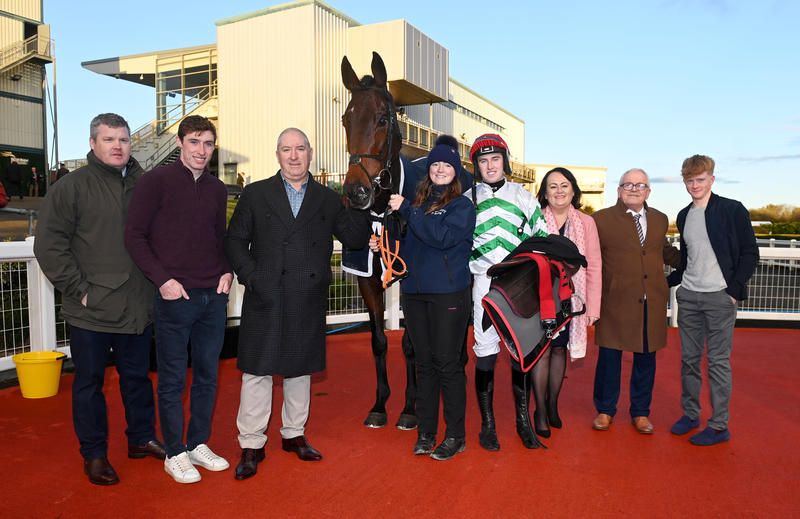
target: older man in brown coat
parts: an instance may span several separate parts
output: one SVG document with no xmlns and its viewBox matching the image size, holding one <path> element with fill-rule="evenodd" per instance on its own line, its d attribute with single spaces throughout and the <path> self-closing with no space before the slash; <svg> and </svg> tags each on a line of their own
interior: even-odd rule
<svg viewBox="0 0 800 519">
<path fill-rule="evenodd" d="M 680 258 L 679 251 L 668 244 L 665 238 L 668 227 L 667 216 L 646 204 L 650 191 L 649 180 L 645 170 L 631 168 L 620 179 L 617 204 L 594 214 L 600 239 L 602 258 L 602 305 L 600 318 L 597 323 L 596 338 L 599 350 L 594 387 L 594 404 L 599 413 L 592 423 L 595 430 L 608 430 L 616 413 L 620 390 L 621 358 L 624 351 L 634 352 L 633 366 L 630 385 L 630 413 L 634 427 L 642 434 L 652 434 L 653 426 L 648 417 L 655 377 L 656 363 L 655 352 L 666 346 L 666 322 L 665 315 L 669 289 L 664 275 L 663 264 L 677 266 Z"/>
</svg>

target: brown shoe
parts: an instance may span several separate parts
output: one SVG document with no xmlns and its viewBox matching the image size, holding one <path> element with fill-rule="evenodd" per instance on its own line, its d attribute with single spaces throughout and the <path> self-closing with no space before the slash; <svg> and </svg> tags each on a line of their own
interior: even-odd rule
<svg viewBox="0 0 800 519">
<path fill-rule="evenodd" d="M 282 448 L 284 451 L 296 453 L 299 458 L 304 461 L 320 461 L 322 457 L 321 453 L 315 449 L 309 444 L 304 436 L 298 436 L 298 437 L 287 439 L 282 439 Z"/>
<path fill-rule="evenodd" d="M 613 422 L 613 416 L 603 413 L 599 413 L 592 423 L 593 429 L 600 431 L 604 431 L 608 430 L 610 426 Z"/>
<path fill-rule="evenodd" d="M 106 457 L 100 458 L 84 459 L 84 471 L 89 480 L 92 484 L 105 486 L 119 483 L 119 477 L 109 462 Z"/>
<path fill-rule="evenodd" d="M 651 422 L 648 417 L 644 416 L 640 416 L 632 418 L 632 423 L 638 432 L 642 434 L 653 434 L 654 428 Z"/>
</svg>

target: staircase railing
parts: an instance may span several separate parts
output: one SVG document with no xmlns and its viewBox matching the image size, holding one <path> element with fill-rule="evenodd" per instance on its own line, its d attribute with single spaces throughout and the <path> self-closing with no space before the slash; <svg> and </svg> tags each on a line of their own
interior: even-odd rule
<svg viewBox="0 0 800 519">
<path fill-rule="evenodd" d="M 145 170 L 151 169 L 161 164 L 176 148 L 175 137 L 177 130 L 176 126 L 182 118 L 177 118 L 161 132 L 155 132 L 156 120 L 142 127 L 137 133 L 148 136 L 149 141 L 157 145 L 156 149 L 142 160 L 138 161 Z M 191 109 L 186 112 L 187 115 L 203 108 L 209 102 L 216 98 L 216 96 L 211 97 L 207 96 L 202 102 L 196 103 L 192 103 Z M 148 141 L 140 140 L 137 145 L 145 146 Z M 208 110 L 215 110 L 212 105 Z"/>
<path fill-rule="evenodd" d="M 180 92 L 175 92 L 175 94 L 185 96 L 182 102 L 173 106 L 156 120 L 156 131 L 160 134 L 177 121 L 188 115 L 209 99 L 217 97 L 217 86 L 216 81 L 210 85 L 202 88 L 194 95 L 190 96 L 186 96 Z"/>
<path fill-rule="evenodd" d="M 20 64 L 34 57 L 38 57 L 47 60 L 48 62 L 52 61 L 52 54 L 54 43 L 50 38 L 37 34 L 26 39 L 20 42 L 16 42 L 1 49 L 0 50 L 0 73 Z"/>
</svg>

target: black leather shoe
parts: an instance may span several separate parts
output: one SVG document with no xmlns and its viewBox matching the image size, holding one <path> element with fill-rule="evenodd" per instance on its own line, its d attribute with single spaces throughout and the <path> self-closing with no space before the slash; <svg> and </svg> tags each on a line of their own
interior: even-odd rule
<svg viewBox="0 0 800 519">
<path fill-rule="evenodd" d="M 436 460 L 449 460 L 458 453 L 465 451 L 465 438 L 455 438 L 451 437 L 446 439 L 432 452 L 431 457 Z"/>
<path fill-rule="evenodd" d="M 166 458 L 166 452 L 163 444 L 156 440 L 152 440 L 142 445 L 136 446 L 128 446 L 128 457 L 134 459 L 140 459 L 149 456 L 163 460 Z"/>
<path fill-rule="evenodd" d="M 258 464 L 265 459 L 265 450 L 264 447 L 257 449 L 243 448 L 240 460 L 235 470 L 235 480 L 241 480 L 248 479 L 256 474 Z"/>
<path fill-rule="evenodd" d="M 89 480 L 92 484 L 105 486 L 119 483 L 119 478 L 116 472 L 109 462 L 107 458 L 102 458 L 84 459 L 84 471 Z"/>
<path fill-rule="evenodd" d="M 435 434 L 429 433 L 419 433 L 418 438 L 413 451 L 414 455 L 419 455 L 430 454 L 433 452 L 435 445 Z"/>
<path fill-rule="evenodd" d="M 315 449 L 309 444 L 304 436 L 299 436 L 288 439 L 282 439 L 282 448 L 284 451 L 296 453 L 299 458 L 304 461 L 320 461 L 322 457 L 321 453 Z"/>
</svg>

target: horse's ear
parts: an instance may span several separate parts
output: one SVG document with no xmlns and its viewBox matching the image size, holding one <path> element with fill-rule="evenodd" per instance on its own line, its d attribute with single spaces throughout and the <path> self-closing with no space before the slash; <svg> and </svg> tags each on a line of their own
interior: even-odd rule
<svg viewBox="0 0 800 519">
<path fill-rule="evenodd" d="M 344 56 L 342 60 L 341 67 L 342 80 L 344 85 L 349 91 L 353 91 L 355 89 L 359 86 L 359 79 L 346 56 Z"/>
<path fill-rule="evenodd" d="M 371 64 L 372 74 L 375 80 L 376 86 L 381 88 L 385 88 L 387 81 L 387 74 L 386 70 L 385 65 L 381 57 L 378 53 L 373 51 L 372 56 L 372 60 Z"/>
</svg>

